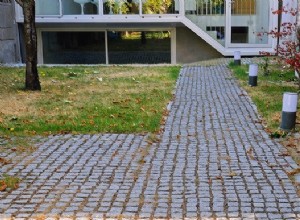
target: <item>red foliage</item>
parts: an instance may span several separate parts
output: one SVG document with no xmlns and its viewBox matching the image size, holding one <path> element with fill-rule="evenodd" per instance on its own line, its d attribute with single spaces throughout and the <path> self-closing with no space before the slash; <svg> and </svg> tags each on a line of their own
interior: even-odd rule
<svg viewBox="0 0 300 220">
<path fill-rule="evenodd" d="M 279 57 L 279 62 L 288 66 L 294 69 L 298 72 L 300 72 L 300 54 L 299 47 L 300 49 L 299 36 L 295 33 L 297 33 L 297 24 L 290 22 L 282 22 L 280 29 L 276 28 L 270 31 L 264 31 L 256 34 L 259 36 L 267 35 L 273 38 L 279 39 L 279 44 L 275 51 L 275 54 L 271 54 L 267 52 L 260 52 L 261 55 L 268 56 L 275 55 Z M 284 8 L 277 10 L 273 11 L 273 15 L 279 15 L 284 13 L 289 14 L 293 16 L 297 16 L 297 9 L 294 8 L 288 9 Z"/>
</svg>

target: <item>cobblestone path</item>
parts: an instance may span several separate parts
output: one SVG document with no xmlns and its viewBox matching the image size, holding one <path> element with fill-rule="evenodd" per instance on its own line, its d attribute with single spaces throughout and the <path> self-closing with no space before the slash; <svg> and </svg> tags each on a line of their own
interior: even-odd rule
<svg viewBox="0 0 300 220">
<path fill-rule="evenodd" d="M 163 132 L 158 143 L 152 143 L 152 137 L 128 134 L 71 135 L 50 137 L 32 154 L 24 157 L 18 162 L 0 167 L 0 172 L 19 176 L 22 180 L 19 188 L 10 192 L 0 192 L 0 219 L 122 219 L 264 219 L 300 219 L 300 201 L 295 189 L 286 173 L 297 167 L 291 157 L 283 156 L 284 149 L 277 143 L 270 139 L 260 123 L 255 108 L 243 90 L 239 88 L 225 65 L 200 67 L 183 67 L 177 86 L 176 97 L 173 103 Z M 7 158 L 15 158 L 14 153 L 0 153 Z"/>
</svg>

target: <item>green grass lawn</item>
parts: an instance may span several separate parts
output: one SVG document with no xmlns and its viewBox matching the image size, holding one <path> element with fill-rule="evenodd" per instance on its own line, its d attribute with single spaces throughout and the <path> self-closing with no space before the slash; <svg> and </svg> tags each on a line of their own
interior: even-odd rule
<svg viewBox="0 0 300 220">
<path fill-rule="evenodd" d="M 24 68 L 16 68 L 0 67 L 0 132 L 4 135 L 44 135 L 66 133 L 132 133 L 155 132 L 159 131 L 162 119 L 168 103 L 172 98 L 172 94 L 180 70 L 179 66 L 147 66 L 143 67 L 121 66 L 75 66 L 71 67 L 40 67 L 39 70 L 42 92 L 23 91 L 24 81 Z"/>
</svg>

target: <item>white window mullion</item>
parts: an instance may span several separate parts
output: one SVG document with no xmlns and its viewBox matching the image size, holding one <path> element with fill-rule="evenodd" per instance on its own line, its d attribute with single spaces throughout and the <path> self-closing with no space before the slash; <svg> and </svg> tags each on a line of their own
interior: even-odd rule
<svg viewBox="0 0 300 220">
<path fill-rule="evenodd" d="M 225 7 L 226 12 L 226 16 L 225 31 L 225 48 L 228 48 L 230 44 L 231 38 L 231 16 L 232 16 L 231 12 L 232 4 L 233 4 L 232 0 L 226 0 L 226 9 Z"/>
</svg>

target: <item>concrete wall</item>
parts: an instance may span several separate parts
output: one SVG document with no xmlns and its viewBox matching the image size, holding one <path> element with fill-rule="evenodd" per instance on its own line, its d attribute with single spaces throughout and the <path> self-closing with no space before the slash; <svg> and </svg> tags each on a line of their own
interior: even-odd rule
<svg viewBox="0 0 300 220">
<path fill-rule="evenodd" d="M 0 22 L 0 63 L 13 63 L 18 62 L 17 49 L 17 41 L 16 26 L 14 22 L 14 11 L 11 3 L 4 3 L 0 2 L 0 13 L 1 17 Z"/>
<path fill-rule="evenodd" d="M 195 62 L 203 60 L 207 60 L 209 59 L 223 57 L 222 55 L 208 44 L 193 32 L 187 28 L 185 27 L 178 27 L 176 30 L 176 45 L 177 43 L 176 52 L 176 60 L 178 64 L 192 63 Z"/>
</svg>

